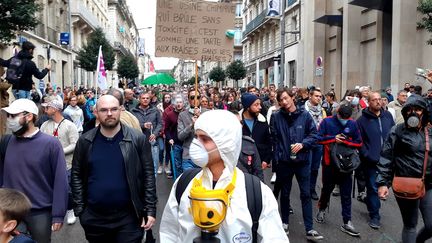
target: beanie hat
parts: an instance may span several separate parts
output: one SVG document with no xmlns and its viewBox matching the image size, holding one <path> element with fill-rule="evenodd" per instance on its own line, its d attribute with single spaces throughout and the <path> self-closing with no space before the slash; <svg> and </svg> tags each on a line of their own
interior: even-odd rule
<svg viewBox="0 0 432 243">
<path fill-rule="evenodd" d="M 250 107 L 258 98 L 257 96 L 251 93 L 244 93 L 241 97 L 241 102 L 244 109 L 246 109 Z"/>
<path fill-rule="evenodd" d="M 337 113 L 338 113 L 342 119 L 347 119 L 351 117 L 353 110 L 351 106 L 352 105 L 345 104 L 341 105 L 338 109 Z"/>
</svg>

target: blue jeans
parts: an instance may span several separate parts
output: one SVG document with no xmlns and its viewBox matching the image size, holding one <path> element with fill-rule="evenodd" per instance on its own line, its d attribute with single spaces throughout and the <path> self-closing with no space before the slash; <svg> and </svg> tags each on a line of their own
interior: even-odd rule
<svg viewBox="0 0 432 243">
<path fill-rule="evenodd" d="M 18 90 L 18 97 L 21 98 L 31 99 L 30 91 L 20 90 Z"/>
<path fill-rule="evenodd" d="M 52 220 L 51 207 L 46 209 L 36 210 L 32 210 L 18 226 L 17 229 L 21 232 L 29 234 L 34 241 L 39 242 L 51 242 L 51 230 Z"/>
<path fill-rule="evenodd" d="M 164 147 L 165 147 L 164 143 L 164 139 L 162 137 L 158 137 L 157 140 L 157 141 L 159 148 L 159 161 L 160 165 L 164 165 Z M 165 162 L 165 166 L 169 163 Z"/>
<path fill-rule="evenodd" d="M 157 175 L 157 171 L 159 163 L 159 150 L 157 141 L 152 141 L 154 142 L 150 142 L 151 146 L 152 159 L 153 159 L 155 175 Z"/>
<path fill-rule="evenodd" d="M 402 243 L 409 243 L 424 242 L 432 237 L 432 188 L 430 188 L 426 191 L 426 195 L 421 199 L 414 200 L 398 198 L 396 196 L 396 200 L 400 209 L 404 226 L 402 233 Z M 418 220 L 418 216 L 419 208 L 422 215 L 424 223 L 424 227 L 420 230 L 418 234 L 416 229 Z"/>
<path fill-rule="evenodd" d="M 366 202 L 369 213 L 370 219 L 376 219 L 380 220 L 380 216 L 379 212 L 381 204 L 380 205 L 380 200 L 378 196 L 378 190 L 376 182 L 377 172 L 378 171 L 375 165 L 365 165 L 365 169 L 364 170 L 366 182 L 367 193 Z"/>
<path fill-rule="evenodd" d="M 189 169 L 196 168 L 200 168 L 199 166 L 195 165 L 191 159 L 186 159 L 182 161 L 182 168 L 183 172 Z"/>
<path fill-rule="evenodd" d="M 311 165 L 310 187 L 310 189 L 311 193 L 315 191 L 317 180 L 319 168 L 320 166 L 323 153 L 323 146 L 321 145 L 314 145 L 311 150 L 310 152 L 311 154 L 309 158 L 309 161 Z"/>
<path fill-rule="evenodd" d="M 346 223 L 351 220 L 351 207 L 352 177 L 352 173 L 348 174 L 339 172 L 333 165 L 325 166 L 323 164 L 322 171 L 322 178 L 323 186 L 321 191 L 321 195 L 318 204 L 319 210 L 325 210 L 328 206 L 330 199 L 331 194 L 336 184 L 340 185 L 340 191 L 343 221 L 346 225 Z"/>
<path fill-rule="evenodd" d="M 180 145 L 178 145 L 174 144 L 172 148 L 173 148 L 174 160 L 175 167 L 176 171 L 177 177 L 183 173 L 182 163 L 182 159 L 183 147 Z"/>
<path fill-rule="evenodd" d="M 12 93 L 15 99 L 19 99 L 18 90 L 16 89 L 12 89 Z"/>
<path fill-rule="evenodd" d="M 278 180 L 280 180 L 282 187 L 280 201 L 282 218 L 282 222 L 289 225 L 289 217 L 290 195 L 292 184 L 292 180 L 295 174 L 300 190 L 300 197 L 302 204 L 302 209 L 303 219 L 305 226 L 306 232 L 313 229 L 312 208 L 312 204 L 310 192 L 310 163 L 294 163 L 280 162 L 278 166 L 277 175 Z"/>
</svg>

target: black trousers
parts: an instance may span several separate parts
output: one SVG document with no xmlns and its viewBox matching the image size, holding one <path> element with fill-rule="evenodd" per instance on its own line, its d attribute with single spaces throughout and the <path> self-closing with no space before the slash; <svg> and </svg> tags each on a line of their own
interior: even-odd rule
<svg viewBox="0 0 432 243">
<path fill-rule="evenodd" d="M 144 233 L 144 229 L 140 227 L 141 223 L 132 209 L 128 209 L 117 211 L 106 211 L 104 212 L 92 210 L 88 206 L 80 217 L 80 222 L 85 232 L 86 239 L 91 243 L 141 243 Z"/>
</svg>

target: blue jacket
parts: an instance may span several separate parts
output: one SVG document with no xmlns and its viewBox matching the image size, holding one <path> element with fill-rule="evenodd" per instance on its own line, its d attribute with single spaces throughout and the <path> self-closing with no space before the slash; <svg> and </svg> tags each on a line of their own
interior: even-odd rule
<svg viewBox="0 0 432 243">
<path fill-rule="evenodd" d="M 304 162 L 309 160 L 309 151 L 316 142 L 318 140 L 316 126 L 313 119 L 308 112 L 302 109 L 298 109 L 291 113 L 281 109 L 280 110 L 272 114 L 271 122 L 270 126 L 272 142 L 274 153 L 274 161 L 281 162 L 279 161 L 290 162 Z M 299 152 L 295 161 L 290 159 L 291 149 L 291 145 L 296 143 L 303 143 L 303 148 Z"/>
<path fill-rule="evenodd" d="M 330 144 L 337 142 L 335 136 L 342 133 L 348 138 L 342 141 L 348 146 L 360 148 L 362 145 L 362 141 L 360 133 L 356 121 L 350 119 L 344 127 L 338 119 L 337 115 L 325 118 L 321 123 L 318 129 L 319 143 L 324 145 L 324 152 L 323 165 L 330 165 Z"/>
<path fill-rule="evenodd" d="M 367 109 L 362 110 L 362 115 L 357 121 L 363 142 L 363 145 L 360 150 L 360 157 L 362 162 L 375 164 L 379 162 L 381 149 L 384 142 L 386 140 L 391 129 L 395 124 L 391 113 L 382 109 L 380 114 L 378 117 Z"/>
</svg>

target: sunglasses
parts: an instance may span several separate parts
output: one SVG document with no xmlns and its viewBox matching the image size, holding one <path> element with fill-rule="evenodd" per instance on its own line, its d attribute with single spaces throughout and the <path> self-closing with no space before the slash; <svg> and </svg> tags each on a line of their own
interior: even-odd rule
<svg viewBox="0 0 432 243">
<path fill-rule="evenodd" d="M 200 99 L 202 97 L 198 96 L 190 96 L 189 99 L 192 100 L 196 98 L 196 99 Z"/>
</svg>

